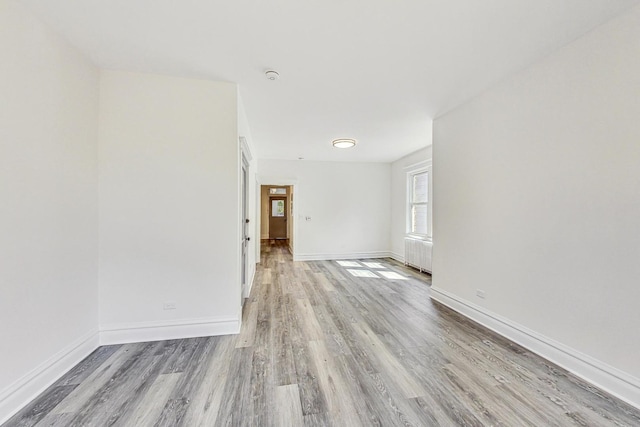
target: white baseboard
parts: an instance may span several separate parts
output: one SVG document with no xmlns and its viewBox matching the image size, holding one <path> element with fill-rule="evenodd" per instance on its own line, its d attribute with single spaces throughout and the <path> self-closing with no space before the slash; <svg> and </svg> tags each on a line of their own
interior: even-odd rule
<svg viewBox="0 0 640 427">
<path fill-rule="evenodd" d="M 90 331 L 70 344 L 7 387 L 0 391 L 0 425 L 24 407 L 67 372 L 95 350 L 99 346 L 98 331 Z"/>
<path fill-rule="evenodd" d="M 119 344 L 208 336 L 213 336 L 235 334 L 239 332 L 241 324 L 241 308 L 236 316 L 163 322 L 143 322 L 127 324 L 107 325 L 102 327 L 100 331 L 91 331 L 69 345 L 16 381 L 0 391 L 0 425 L 6 421 L 24 407 L 101 345 Z"/>
<path fill-rule="evenodd" d="M 240 313 L 235 316 L 177 320 L 178 321 L 159 321 L 104 325 L 100 329 L 100 345 L 123 344 L 127 343 L 144 342 L 198 337 L 226 335 L 239 333 L 241 322 Z"/>
<path fill-rule="evenodd" d="M 390 256 L 389 257 L 395 260 L 404 264 L 404 255 L 394 252 L 390 252 Z"/>
<path fill-rule="evenodd" d="M 640 409 L 640 380 L 631 375 L 583 353 L 536 332 L 441 289 L 431 287 L 431 298 L 449 307 L 457 312 L 507 338 L 565 369 L 586 381 L 635 407 Z"/>
<path fill-rule="evenodd" d="M 391 257 L 391 253 L 387 251 L 375 251 L 371 252 L 366 252 L 335 254 L 337 253 L 303 254 L 293 254 L 293 261 L 305 261 L 328 260 L 337 260 L 360 259 L 385 258 Z"/>
</svg>

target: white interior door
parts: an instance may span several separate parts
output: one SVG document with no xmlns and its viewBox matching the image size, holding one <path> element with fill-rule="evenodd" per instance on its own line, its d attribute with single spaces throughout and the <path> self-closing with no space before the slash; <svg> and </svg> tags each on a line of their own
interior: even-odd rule
<svg viewBox="0 0 640 427">
<path fill-rule="evenodd" d="M 241 212 L 242 235 L 241 248 L 242 248 L 241 261 L 242 264 L 241 269 L 242 293 L 243 300 L 247 295 L 248 283 L 248 244 L 249 238 L 248 233 L 249 219 L 247 218 L 248 204 L 248 180 L 247 182 L 248 175 L 247 171 L 248 167 L 246 160 L 243 155 L 241 178 L 241 205 L 242 203 Z"/>
</svg>

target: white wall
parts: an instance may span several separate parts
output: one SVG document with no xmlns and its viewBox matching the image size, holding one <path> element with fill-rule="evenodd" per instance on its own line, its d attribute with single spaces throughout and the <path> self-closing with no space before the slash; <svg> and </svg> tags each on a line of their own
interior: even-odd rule
<svg viewBox="0 0 640 427">
<path fill-rule="evenodd" d="M 434 287 L 539 334 L 583 355 L 603 370 L 613 372 L 632 383 L 626 391 L 614 390 L 640 407 L 640 340 L 637 333 L 640 328 L 640 126 L 640 7 L 606 24 L 535 65 L 434 122 L 434 240 Z M 476 288 L 486 291 L 486 299 L 476 298 Z"/>
<path fill-rule="evenodd" d="M 98 308 L 97 257 L 98 244 L 97 233 L 98 208 L 97 181 L 98 71 L 90 62 L 47 29 L 20 5 L 11 1 L 0 1 L 0 143 L 0 307 L 0 422 L 97 346 Z"/>
<path fill-rule="evenodd" d="M 388 256 L 390 244 L 390 163 L 362 163 L 268 160 L 260 159 L 257 170 L 262 184 L 295 184 L 294 210 L 298 214 L 294 219 L 294 256 L 298 259 L 328 259 L 335 258 Z M 311 218 L 308 222 L 305 217 Z"/>
<path fill-rule="evenodd" d="M 233 332 L 237 329 L 240 304 L 240 269 L 239 152 L 237 89 L 235 84 L 115 71 L 102 71 L 100 88 L 100 318 L 103 342 L 135 341 Z M 163 310 L 164 303 L 175 303 L 176 310 Z"/>
<path fill-rule="evenodd" d="M 417 151 L 397 160 L 391 164 L 391 224 L 390 228 L 391 234 L 391 252 L 393 257 L 398 260 L 404 261 L 404 240 L 407 228 L 408 203 L 407 196 L 407 167 L 432 159 L 432 145 Z"/>
</svg>

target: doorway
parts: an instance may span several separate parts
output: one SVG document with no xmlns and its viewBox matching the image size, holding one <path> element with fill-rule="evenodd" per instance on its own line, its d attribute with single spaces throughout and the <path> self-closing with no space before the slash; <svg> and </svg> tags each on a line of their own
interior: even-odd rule
<svg viewBox="0 0 640 427">
<path fill-rule="evenodd" d="M 260 223 L 260 235 L 263 244 L 272 245 L 280 245 L 287 246 L 291 254 L 293 254 L 294 222 L 294 205 L 293 194 L 294 186 L 281 184 L 275 185 L 268 185 L 262 184 L 260 194 L 260 204 L 261 208 Z"/>
</svg>

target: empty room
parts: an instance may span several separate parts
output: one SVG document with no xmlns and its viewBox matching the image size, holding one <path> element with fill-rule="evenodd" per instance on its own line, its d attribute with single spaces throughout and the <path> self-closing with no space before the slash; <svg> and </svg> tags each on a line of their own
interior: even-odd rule
<svg viewBox="0 0 640 427">
<path fill-rule="evenodd" d="M 305 1 L 0 0 L 0 426 L 640 426 L 640 401 L 640 0 L 511 0 Z"/>
</svg>

